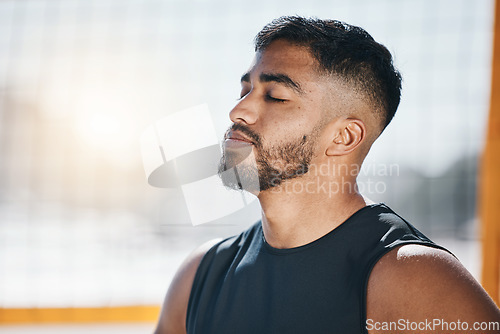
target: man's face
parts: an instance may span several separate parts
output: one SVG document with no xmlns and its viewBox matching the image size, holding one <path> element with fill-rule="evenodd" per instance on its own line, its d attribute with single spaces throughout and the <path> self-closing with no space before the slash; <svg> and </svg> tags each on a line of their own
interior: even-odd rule
<svg viewBox="0 0 500 334">
<path fill-rule="evenodd" d="M 320 152 L 318 142 L 323 127 L 325 86 L 314 68 L 315 61 L 306 48 L 293 45 L 285 41 L 278 40 L 272 43 L 262 52 L 257 53 L 251 68 L 241 79 L 242 88 L 240 101 L 229 114 L 233 124 L 226 134 L 223 149 L 223 156 L 219 170 L 221 173 L 239 163 L 250 153 L 254 154 L 258 175 L 259 191 L 263 191 L 279 185 L 284 180 L 300 176 L 307 172 L 310 163 Z M 252 177 L 252 166 L 248 166 L 247 171 L 239 164 L 240 177 Z M 242 183 L 228 181 L 223 178 L 225 184 L 233 188 L 240 188 Z"/>
</svg>

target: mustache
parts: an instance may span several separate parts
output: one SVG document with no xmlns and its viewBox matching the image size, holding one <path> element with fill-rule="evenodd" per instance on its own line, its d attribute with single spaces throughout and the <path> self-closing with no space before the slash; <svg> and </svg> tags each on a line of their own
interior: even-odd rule
<svg viewBox="0 0 500 334">
<path fill-rule="evenodd" d="M 260 145 L 261 143 L 261 138 L 258 134 L 254 132 L 248 127 L 247 126 L 240 123 L 233 123 L 232 125 L 226 132 L 224 139 L 227 139 L 228 133 L 230 131 L 239 131 L 253 140 L 255 144 Z"/>
</svg>

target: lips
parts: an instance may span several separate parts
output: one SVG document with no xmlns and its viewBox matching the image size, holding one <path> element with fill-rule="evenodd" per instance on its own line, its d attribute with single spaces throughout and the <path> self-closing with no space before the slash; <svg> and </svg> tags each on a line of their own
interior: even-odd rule
<svg viewBox="0 0 500 334">
<path fill-rule="evenodd" d="M 245 142 L 247 143 L 254 144 L 253 141 L 246 137 L 241 133 L 237 131 L 229 131 L 226 137 L 226 140 L 230 140 L 237 141 Z"/>
</svg>

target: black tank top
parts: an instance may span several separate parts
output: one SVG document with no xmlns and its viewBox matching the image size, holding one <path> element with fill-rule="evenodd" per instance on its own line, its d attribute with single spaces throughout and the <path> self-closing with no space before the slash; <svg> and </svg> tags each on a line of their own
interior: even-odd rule
<svg viewBox="0 0 500 334">
<path fill-rule="evenodd" d="M 260 221 L 241 234 L 222 241 L 210 249 L 203 258 L 196 273 L 189 300 L 186 324 L 188 334 L 281 334 L 366 333 L 366 289 L 369 275 L 376 262 L 391 249 L 404 244 L 419 244 L 440 248 L 384 204 L 375 204 L 360 209 L 338 227 L 322 237 L 306 245 L 289 249 L 276 249 L 266 243 Z"/>
</svg>

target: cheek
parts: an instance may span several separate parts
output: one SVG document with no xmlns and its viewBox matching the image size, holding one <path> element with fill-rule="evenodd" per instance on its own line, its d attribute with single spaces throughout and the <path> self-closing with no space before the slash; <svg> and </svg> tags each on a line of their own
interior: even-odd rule
<svg viewBox="0 0 500 334">
<path fill-rule="evenodd" d="M 303 103 L 290 105 L 285 108 L 281 107 L 275 110 L 269 108 L 260 118 L 260 124 L 262 127 L 258 131 L 262 138 L 263 146 L 268 148 L 272 143 L 287 142 L 302 139 L 305 134 L 308 138 L 315 125 L 320 119 L 321 113 L 317 103 L 311 100 L 310 104 L 306 105 L 309 101 Z"/>
<path fill-rule="evenodd" d="M 307 140 L 310 139 L 310 134 L 311 130 L 309 126 L 303 123 L 299 123 L 295 122 L 294 123 L 282 121 L 283 122 L 273 122 L 273 126 L 267 129 L 266 130 L 261 137 L 262 139 L 262 146 L 264 149 L 268 149 L 274 146 L 279 146 L 288 143 L 294 142 L 298 142 L 302 141 L 305 135 Z"/>
</svg>

